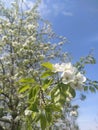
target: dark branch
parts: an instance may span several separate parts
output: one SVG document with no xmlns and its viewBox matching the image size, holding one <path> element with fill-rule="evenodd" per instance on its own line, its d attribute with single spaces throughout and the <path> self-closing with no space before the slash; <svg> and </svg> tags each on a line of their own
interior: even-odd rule
<svg viewBox="0 0 98 130">
<path fill-rule="evenodd" d="M 0 118 L 0 121 L 3 122 L 7 123 L 11 123 L 12 122 L 8 119 L 4 118 Z"/>
<path fill-rule="evenodd" d="M 3 75 L 5 75 L 5 71 L 4 66 L 1 60 L 0 61 L 2 67 L 3 73 Z"/>
</svg>

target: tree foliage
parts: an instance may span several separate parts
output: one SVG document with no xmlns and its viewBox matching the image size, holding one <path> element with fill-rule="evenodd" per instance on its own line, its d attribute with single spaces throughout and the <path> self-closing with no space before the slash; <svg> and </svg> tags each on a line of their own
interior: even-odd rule
<svg viewBox="0 0 98 130">
<path fill-rule="evenodd" d="M 77 117 L 76 107 L 71 105 L 71 100 L 76 97 L 76 91 L 83 89 L 86 91 L 90 88 L 90 91 L 95 92 L 98 87 L 98 82 L 89 80 L 85 81 L 84 70 L 84 65 L 90 63 L 94 63 L 95 61 L 93 57 L 89 55 L 89 56 L 83 59 L 83 58 L 73 66 L 69 61 L 68 54 L 61 51 L 62 44 L 66 43 L 66 38 L 61 36 L 56 35 L 53 31 L 50 23 L 42 19 L 37 11 L 38 7 L 38 3 L 37 1 L 31 9 L 26 6 L 22 0 L 20 1 L 15 0 L 10 7 L 8 7 L 0 2 L 1 13 L 0 14 L 0 124 L 2 129 L 15 130 L 30 130 L 34 129 L 35 130 L 39 129 L 44 130 L 49 130 L 56 129 L 55 124 L 61 119 L 66 119 L 65 125 L 66 123 L 72 121 L 72 117 Z M 57 64 L 52 64 L 56 62 L 56 61 L 61 63 Z M 62 113 L 66 113 L 64 117 Z M 69 117 L 71 118 L 70 120 L 67 120 Z M 74 121 L 73 119 L 73 124 L 75 124 Z"/>
</svg>

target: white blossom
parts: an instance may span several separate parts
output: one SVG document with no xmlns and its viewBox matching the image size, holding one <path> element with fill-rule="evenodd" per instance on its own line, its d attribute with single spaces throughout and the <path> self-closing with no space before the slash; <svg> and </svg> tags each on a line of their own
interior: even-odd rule
<svg viewBox="0 0 98 130">
<path fill-rule="evenodd" d="M 26 41 L 23 45 L 23 47 L 27 47 L 28 45 Z"/>
<path fill-rule="evenodd" d="M 8 39 L 7 36 L 3 36 L 2 39 L 2 41 L 6 41 Z"/>
<path fill-rule="evenodd" d="M 70 82 L 74 80 L 75 75 L 77 71 L 77 69 L 70 63 L 65 63 L 67 64 L 62 63 L 61 66 L 63 68 L 63 72 L 61 76 L 62 77 L 64 81 L 69 80 Z"/>
<path fill-rule="evenodd" d="M 45 55 L 44 54 L 40 54 L 39 58 L 40 56 L 40 59 L 44 59 L 45 57 Z"/>
<path fill-rule="evenodd" d="M 35 70 L 32 68 L 30 68 L 28 72 L 29 73 Z"/>
<path fill-rule="evenodd" d="M 33 113 L 32 112 L 31 110 L 25 110 L 24 114 L 25 112 L 25 116 L 29 116 Z"/>
<path fill-rule="evenodd" d="M 61 69 L 60 64 L 57 63 L 53 65 L 53 69 L 54 67 L 53 72 L 57 73 L 55 72 L 61 72 Z"/>
<path fill-rule="evenodd" d="M 44 47 L 44 44 L 42 43 L 40 43 L 39 47 L 42 48 Z"/>
<path fill-rule="evenodd" d="M 59 72 L 60 74 L 60 78 L 62 79 L 62 83 L 65 84 L 70 84 L 71 87 L 75 89 L 79 89 L 83 88 L 83 85 L 86 80 L 86 77 L 82 74 L 79 72 L 78 72 L 77 68 L 73 66 L 69 61 L 68 63 L 64 63 L 60 64 L 59 63 L 53 64 L 53 69 L 54 67 L 53 71 L 54 73 Z"/>
<path fill-rule="evenodd" d="M 71 111 L 70 114 L 70 116 L 77 116 L 78 115 L 77 111 Z"/>
<path fill-rule="evenodd" d="M 63 45 L 65 43 L 63 42 L 59 42 L 58 45 Z"/>
<path fill-rule="evenodd" d="M 79 71 L 75 77 L 74 81 L 71 83 L 70 84 L 71 87 L 75 89 L 83 89 L 83 85 L 86 80 L 86 78 L 83 74 L 82 75 Z"/>
<path fill-rule="evenodd" d="M 64 72 L 68 70 L 73 71 L 71 72 L 76 73 L 77 69 L 75 67 L 74 68 L 70 62 L 68 63 L 63 63 L 61 64 L 57 63 L 53 65 L 54 71 L 55 72 Z"/>
<path fill-rule="evenodd" d="M 33 36 L 31 36 L 31 38 L 30 36 L 28 40 L 31 42 L 35 42 L 36 40 L 37 39 Z"/>
<path fill-rule="evenodd" d="M 69 62 L 67 63 L 62 63 L 61 66 L 62 67 L 64 68 L 64 71 L 69 70 L 74 73 L 78 72 L 77 71 L 76 67 L 75 67 Z"/>
<path fill-rule="evenodd" d="M 86 81 L 86 77 L 82 74 L 79 72 L 78 72 L 76 76 L 77 81 L 80 83 L 84 83 Z"/>
<path fill-rule="evenodd" d="M 71 100 L 68 96 L 66 99 L 66 102 L 70 102 Z"/>
<path fill-rule="evenodd" d="M 75 77 L 74 73 L 70 70 L 67 70 L 63 72 L 61 76 L 62 78 L 62 82 L 65 84 L 67 84 L 74 81 Z"/>
<path fill-rule="evenodd" d="M 57 63 L 53 65 L 54 70 L 52 70 L 56 73 L 57 72 L 63 72 L 64 71 L 65 63 L 63 63 L 61 64 Z"/>
<path fill-rule="evenodd" d="M 31 30 L 36 28 L 36 26 L 32 24 L 29 24 L 27 27 L 28 30 Z"/>
<path fill-rule="evenodd" d="M 31 9 L 28 10 L 27 11 L 26 9 L 25 14 L 29 15 L 31 13 Z"/>
<path fill-rule="evenodd" d="M 59 63 L 53 65 L 54 71 L 55 72 L 63 72 L 61 74 L 62 82 L 65 84 L 67 84 L 74 81 L 75 75 L 77 71 L 78 70 L 74 67 L 73 67 L 71 63 L 66 63 L 58 64 Z"/>
<path fill-rule="evenodd" d="M 5 25 L 8 27 L 12 26 L 11 25 L 11 23 L 9 22 Z"/>
<path fill-rule="evenodd" d="M 43 48 L 46 50 L 50 49 L 49 48 L 48 46 Z"/>
<path fill-rule="evenodd" d="M 10 29 L 9 28 L 8 33 L 12 33 L 13 35 L 14 31 Z"/>
<path fill-rule="evenodd" d="M 17 42 L 12 42 L 13 46 L 16 46 L 20 44 Z"/>
</svg>

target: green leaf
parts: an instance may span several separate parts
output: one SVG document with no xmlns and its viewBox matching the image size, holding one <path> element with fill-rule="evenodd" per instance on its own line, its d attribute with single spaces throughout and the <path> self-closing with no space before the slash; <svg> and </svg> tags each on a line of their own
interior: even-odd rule
<svg viewBox="0 0 98 130">
<path fill-rule="evenodd" d="M 0 88 L 0 93 L 2 93 L 2 90 Z"/>
<path fill-rule="evenodd" d="M 45 110 L 48 112 L 61 112 L 61 105 L 59 104 L 60 105 L 52 104 L 48 104 L 50 105 L 46 106 Z"/>
<path fill-rule="evenodd" d="M 29 118 L 26 118 L 26 130 L 32 130 L 32 127 L 31 118 L 27 117 Z"/>
<path fill-rule="evenodd" d="M 34 83 L 35 82 L 33 78 L 22 78 L 22 80 L 21 78 L 19 82 L 24 83 Z"/>
<path fill-rule="evenodd" d="M 41 116 L 40 113 L 38 113 L 35 118 L 35 120 L 34 118 L 35 122 L 38 122 L 39 121 Z"/>
<path fill-rule="evenodd" d="M 30 87 L 29 85 L 24 85 L 26 86 L 22 86 L 19 90 L 19 93 L 22 93 L 28 90 Z"/>
<path fill-rule="evenodd" d="M 52 111 L 51 106 L 51 104 L 50 104 L 46 106 L 45 105 L 45 109 L 47 112 L 51 112 Z"/>
<path fill-rule="evenodd" d="M 88 91 L 88 86 L 85 86 L 84 89 L 84 91 Z"/>
<path fill-rule="evenodd" d="M 90 86 L 89 89 L 92 93 L 95 93 L 96 91 L 94 87 Z"/>
<path fill-rule="evenodd" d="M 44 85 L 42 87 L 44 91 L 49 87 L 50 87 L 50 86 L 53 81 L 52 79 L 48 80 L 47 78 L 44 82 Z"/>
<path fill-rule="evenodd" d="M 4 111 L 3 110 L 5 109 L 1 108 L 0 109 L 0 118 L 4 116 Z"/>
<path fill-rule="evenodd" d="M 41 65 L 48 69 L 52 71 L 53 70 L 53 66 L 50 62 L 46 62 Z"/>
<path fill-rule="evenodd" d="M 52 122 L 52 112 L 47 112 L 46 110 L 46 118 L 49 124 Z"/>
<path fill-rule="evenodd" d="M 37 112 L 39 112 L 38 108 L 36 103 L 35 102 L 32 106 L 32 111 Z"/>
<path fill-rule="evenodd" d="M 54 74 L 54 73 L 50 71 L 48 71 L 44 72 L 41 76 L 41 78 L 45 78 L 50 76 Z"/>
<path fill-rule="evenodd" d="M 29 98 L 30 100 L 33 96 L 33 89 L 35 88 L 32 87 L 29 92 Z"/>
<path fill-rule="evenodd" d="M 59 101 L 61 105 L 64 105 L 66 100 L 66 96 L 62 95 L 60 95 L 60 97 Z"/>
<path fill-rule="evenodd" d="M 70 86 L 62 83 L 61 83 L 57 86 L 59 86 L 60 94 L 60 101 L 63 105 L 65 101 L 67 96 L 69 95 L 67 94 Z"/>
<path fill-rule="evenodd" d="M 69 87 L 70 86 L 62 83 L 59 83 L 58 85 L 61 90 L 62 88 L 62 91 L 67 91 Z"/>
<path fill-rule="evenodd" d="M 29 109 L 33 111 L 34 112 L 39 112 L 37 104 L 38 104 L 37 101 L 33 103 L 31 103 L 31 106 L 30 104 Z"/>
<path fill-rule="evenodd" d="M 94 86 L 97 90 L 98 90 L 98 86 Z"/>
<path fill-rule="evenodd" d="M 68 92 L 72 94 L 71 95 L 73 96 L 73 99 L 76 95 L 76 93 L 74 89 L 70 87 L 69 88 Z"/>
<path fill-rule="evenodd" d="M 44 130 L 45 130 L 47 125 L 47 121 L 46 116 L 44 112 L 41 112 L 40 121 L 41 129 Z"/>
<path fill-rule="evenodd" d="M 39 86 L 35 86 L 35 87 L 30 89 L 29 94 L 29 102 L 30 100 L 34 102 L 35 102 L 36 99 L 38 95 L 40 87 L 39 89 Z"/>
<path fill-rule="evenodd" d="M 61 105 L 57 105 L 53 104 L 52 109 L 53 111 L 57 112 L 61 112 L 62 110 L 61 109 Z"/>
<path fill-rule="evenodd" d="M 58 89 L 59 88 L 55 87 L 51 90 L 50 95 L 51 93 L 51 98 L 52 100 L 50 101 L 54 102 L 54 100 L 55 96 L 54 96 Z"/>
<path fill-rule="evenodd" d="M 86 59 L 85 63 L 88 64 L 95 64 L 96 62 L 95 58 L 91 55 L 88 55 L 86 58 Z"/>
</svg>

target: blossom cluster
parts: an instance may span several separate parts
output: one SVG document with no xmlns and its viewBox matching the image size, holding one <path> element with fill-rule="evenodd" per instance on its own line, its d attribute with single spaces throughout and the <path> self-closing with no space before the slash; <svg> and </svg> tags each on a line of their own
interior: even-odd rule
<svg viewBox="0 0 98 130">
<path fill-rule="evenodd" d="M 78 116 L 78 112 L 75 110 L 74 110 L 70 112 L 70 116 L 76 116 L 74 117 Z"/>
<path fill-rule="evenodd" d="M 30 110 L 25 110 L 24 112 L 25 116 L 30 116 L 32 113 L 32 111 Z"/>
<path fill-rule="evenodd" d="M 59 72 L 62 80 L 63 85 L 64 84 L 70 84 L 71 87 L 75 89 L 79 89 L 83 88 L 83 85 L 86 80 L 86 77 L 78 71 L 76 67 L 74 67 L 69 61 L 68 63 L 64 63 L 60 64 L 59 63 L 53 64 L 53 72 L 55 73 Z"/>
</svg>

